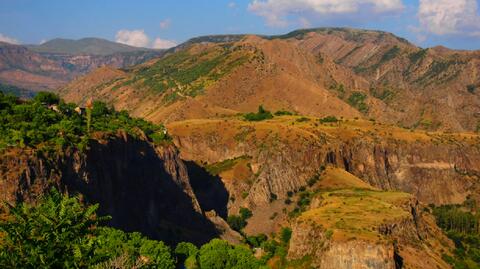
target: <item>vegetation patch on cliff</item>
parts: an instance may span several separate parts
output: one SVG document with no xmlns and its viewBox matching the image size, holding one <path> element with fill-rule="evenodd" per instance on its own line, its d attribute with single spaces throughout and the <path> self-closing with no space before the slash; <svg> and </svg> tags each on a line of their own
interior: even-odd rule
<svg viewBox="0 0 480 269">
<path fill-rule="evenodd" d="M 452 256 L 443 253 L 443 259 L 452 265 L 455 269 L 459 268 L 472 269 L 480 267 L 480 218 L 477 211 L 476 201 L 468 199 L 463 205 L 446 205 L 438 207 L 432 207 L 432 211 L 436 218 L 437 225 L 445 231 L 447 235 L 455 244 L 455 249 Z"/>
<path fill-rule="evenodd" d="M 144 135 L 154 142 L 159 143 L 168 139 L 165 127 L 161 125 L 155 125 L 144 120 L 130 117 L 126 111 L 116 111 L 101 102 L 93 102 L 91 108 L 83 109 L 72 103 L 65 103 L 57 95 L 41 92 L 31 100 L 25 101 L 13 96 L 0 93 L 0 150 L 9 147 L 42 147 L 62 149 L 68 147 L 85 148 L 92 133 L 97 132 L 112 134 L 122 130 L 133 136 L 139 136 Z"/>
<path fill-rule="evenodd" d="M 239 66 L 249 61 L 254 55 L 243 50 L 239 50 L 230 46 L 217 46 L 197 51 L 195 47 L 170 54 L 151 65 L 142 67 L 132 72 L 132 78 L 124 81 L 119 85 L 123 86 L 127 86 L 132 84 L 141 85 L 158 93 L 166 93 L 168 89 L 171 91 L 166 99 L 168 101 L 174 101 L 180 96 L 196 96 L 204 93 L 206 87 L 216 82 Z"/>
</svg>

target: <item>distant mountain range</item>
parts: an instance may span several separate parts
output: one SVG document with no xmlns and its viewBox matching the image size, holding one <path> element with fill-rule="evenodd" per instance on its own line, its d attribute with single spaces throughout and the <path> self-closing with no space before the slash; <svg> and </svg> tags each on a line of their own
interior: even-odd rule
<svg viewBox="0 0 480 269">
<path fill-rule="evenodd" d="M 86 38 L 78 40 L 56 39 L 52 40 L 40 45 L 16 45 L 0 42 L 0 82 L 6 84 L 17 86 L 23 88 L 34 90 L 53 90 L 67 83 L 73 79 L 89 72 L 101 66 L 110 66 L 116 68 L 123 68 L 142 63 L 156 57 L 163 55 L 164 51 L 133 47 L 97 38 Z"/>
<path fill-rule="evenodd" d="M 133 47 L 128 45 L 122 44 L 99 38 L 84 38 L 76 40 L 56 38 L 39 45 L 26 45 L 27 48 L 33 51 L 45 54 L 58 54 L 81 55 L 109 55 L 119 53 L 146 51 L 156 51 L 152 49 Z"/>
</svg>

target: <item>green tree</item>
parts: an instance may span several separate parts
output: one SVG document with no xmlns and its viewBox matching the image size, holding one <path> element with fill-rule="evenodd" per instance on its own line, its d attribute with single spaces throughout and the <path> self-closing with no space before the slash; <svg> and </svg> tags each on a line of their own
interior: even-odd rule
<svg viewBox="0 0 480 269">
<path fill-rule="evenodd" d="M 60 102 L 60 97 L 57 95 L 53 93 L 49 92 L 39 92 L 33 99 L 34 101 L 42 104 L 49 105 L 59 104 Z"/>
<path fill-rule="evenodd" d="M 48 195 L 44 197 L 39 205 L 32 207 L 22 203 L 15 206 L 8 205 L 10 217 L 0 223 L 0 232 L 4 234 L 0 248 L 0 268 L 85 268 L 102 260 L 94 253 L 95 243 L 95 237 L 98 231 L 96 227 L 106 218 L 97 218 L 95 213 L 99 205 L 95 205 L 85 208 L 81 205 L 76 197 L 62 196 L 57 190 L 52 190 Z"/>
<path fill-rule="evenodd" d="M 241 246 L 233 246 L 222 240 L 214 239 L 201 247 L 198 256 L 200 268 L 205 269 L 251 269 L 260 268 L 260 262 L 256 259 L 248 248 Z"/>
<path fill-rule="evenodd" d="M 248 113 L 244 115 L 244 119 L 248 121 L 260 121 L 273 118 L 273 116 L 271 112 L 264 109 L 263 105 L 260 105 L 258 108 L 258 112 L 256 113 Z"/>
</svg>

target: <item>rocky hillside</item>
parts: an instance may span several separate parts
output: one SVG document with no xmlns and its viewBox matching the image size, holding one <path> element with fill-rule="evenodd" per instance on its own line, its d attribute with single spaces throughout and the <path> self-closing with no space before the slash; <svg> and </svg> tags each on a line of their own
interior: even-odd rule
<svg viewBox="0 0 480 269">
<path fill-rule="evenodd" d="M 110 109 L 97 101 L 85 116 L 72 110 L 75 105 L 62 103 L 55 95 L 42 93 L 29 102 L 0 94 L 0 114 L 3 118 L 0 139 L 0 199 L 10 203 L 24 202 L 33 204 L 53 186 L 65 192 L 81 194 L 84 203 L 99 203 L 99 214 L 113 216 L 108 225 L 127 231 L 139 231 L 151 238 L 161 239 L 171 244 L 186 240 L 197 243 L 203 243 L 214 237 L 221 237 L 237 244 L 242 240 L 258 250 L 256 255 L 272 268 L 451 268 L 441 257 L 453 253 L 453 243 L 439 230 L 426 204 L 461 203 L 468 197 L 478 200 L 479 158 L 479 136 L 466 133 L 419 132 L 362 120 L 338 120 L 332 117 L 318 118 L 285 115 L 258 122 L 247 121 L 240 117 L 191 120 L 168 124 L 169 136 L 164 128 Z M 272 246 L 254 243 L 255 236 L 262 238 L 262 234 Z M 245 226 L 233 221 L 241 216 Z M 284 246 L 277 242 L 279 230 Z M 232 227 L 244 233 L 244 238 Z"/>
<path fill-rule="evenodd" d="M 289 259 L 312 265 L 316 268 L 450 268 L 441 256 L 441 252 L 448 252 L 452 245 L 437 227 L 426 204 L 462 204 L 468 197 L 478 200 L 478 181 L 480 174 L 480 161 L 479 136 L 466 133 L 414 132 L 409 130 L 362 120 L 341 120 L 309 118 L 297 116 L 278 116 L 273 119 L 259 122 L 244 121 L 240 118 L 204 119 L 175 122 L 167 125 L 182 158 L 195 162 L 220 178 L 229 194 L 230 198 L 227 205 L 228 215 L 237 215 L 242 208 L 249 208 L 253 213 L 244 231 L 251 235 L 276 232 L 282 227 L 291 226 L 293 232 L 288 254 Z"/>
<path fill-rule="evenodd" d="M 335 28 L 324 28 L 297 31 L 281 36 L 210 36 L 193 39 L 168 52 L 167 56 L 107 78 L 115 70 L 95 72 L 73 82 L 60 91 L 69 100 L 80 102 L 91 96 L 103 99 L 119 108 L 126 109 L 137 115 L 156 121 L 171 121 L 253 111 L 261 104 L 272 110 L 289 110 L 305 115 L 318 116 L 335 115 L 349 118 L 358 117 L 414 128 L 430 130 L 476 131 L 480 119 L 479 94 L 477 90 L 480 80 L 477 73 L 480 57 L 478 52 L 456 51 L 440 48 L 424 49 L 416 47 L 407 41 L 385 32 Z"/>
<path fill-rule="evenodd" d="M 28 46 L 14 45 L 6 43 L 0 43 L 0 82 L 19 87 L 34 90 L 53 90 L 67 83 L 74 78 L 85 74 L 101 66 L 111 66 L 117 68 L 123 68 L 142 63 L 163 54 L 161 50 L 151 50 L 131 47 L 124 45 L 99 39 L 86 39 L 78 41 L 61 42 L 62 47 L 57 43 L 61 41 L 53 41 L 37 46 Z"/>
</svg>

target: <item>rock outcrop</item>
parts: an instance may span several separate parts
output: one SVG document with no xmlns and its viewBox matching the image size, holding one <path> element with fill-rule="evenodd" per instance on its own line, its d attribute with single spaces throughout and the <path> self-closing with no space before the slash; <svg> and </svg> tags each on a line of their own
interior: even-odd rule
<svg viewBox="0 0 480 269">
<path fill-rule="evenodd" d="M 376 191 L 360 191 L 338 190 L 321 196 L 321 205 L 313 205 L 292 224 L 292 238 L 290 242 L 288 255 L 289 259 L 300 259 L 306 256 L 312 258 L 312 267 L 325 269 L 348 269 L 352 268 L 361 269 L 433 268 L 451 268 L 441 257 L 441 253 L 447 253 L 452 244 L 435 225 L 430 214 L 425 211 L 415 198 L 401 193 L 383 193 Z M 343 203 L 335 207 L 338 202 Z"/>
<path fill-rule="evenodd" d="M 433 133 L 415 132 L 391 126 L 384 126 L 363 122 L 364 126 L 360 130 L 355 122 L 345 122 L 333 127 L 319 125 L 314 122 L 295 126 L 295 119 L 289 119 L 282 122 L 276 121 L 261 123 L 251 123 L 239 121 L 208 120 L 179 122 L 169 125 L 183 158 L 199 162 L 214 163 L 242 156 L 251 156 L 250 166 L 256 176 L 251 188 L 248 200 L 253 206 L 268 203 L 272 193 L 280 199 L 285 198 L 288 191 L 293 191 L 307 184 L 308 180 L 323 166 L 330 164 L 344 169 L 379 189 L 404 191 L 415 195 L 421 202 L 438 204 L 461 203 L 474 190 L 474 186 L 480 174 L 480 149 L 476 146 L 479 138 L 474 135 L 444 135 Z M 379 129 L 376 133 L 368 130 Z"/>
</svg>

